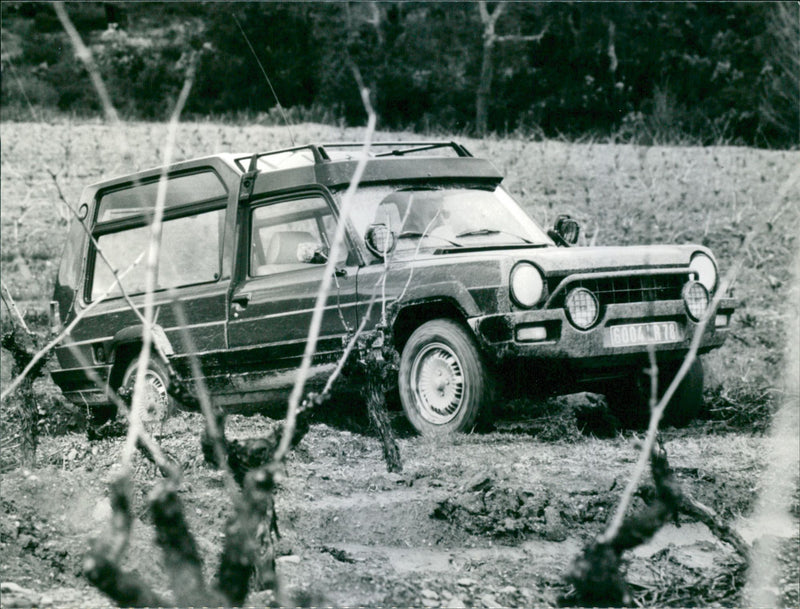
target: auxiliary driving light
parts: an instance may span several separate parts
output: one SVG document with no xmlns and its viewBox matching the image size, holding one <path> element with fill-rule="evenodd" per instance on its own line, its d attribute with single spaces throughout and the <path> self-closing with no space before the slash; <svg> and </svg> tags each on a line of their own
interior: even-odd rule
<svg viewBox="0 0 800 609">
<path fill-rule="evenodd" d="M 704 315 L 709 303 L 709 298 L 708 291 L 704 285 L 696 281 L 692 281 L 687 283 L 683 289 L 683 297 L 689 316 L 695 321 L 699 321 Z"/>
<path fill-rule="evenodd" d="M 596 297 L 592 292 L 585 288 L 580 287 L 572 290 L 568 295 L 566 299 L 566 309 L 569 319 L 574 325 L 580 329 L 586 329 L 592 326 L 597 320 L 599 312 L 599 304 Z"/>
</svg>

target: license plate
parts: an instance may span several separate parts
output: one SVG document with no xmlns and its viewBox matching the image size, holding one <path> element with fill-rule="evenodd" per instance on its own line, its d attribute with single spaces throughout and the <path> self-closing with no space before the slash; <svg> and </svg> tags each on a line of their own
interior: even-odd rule
<svg viewBox="0 0 800 609">
<path fill-rule="evenodd" d="M 677 322 L 671 321 L 667 322 L 655 322 L 619 325 L 606 328 L 606 344 L 615 347 L 633 346 L 677 342 L 683 340 Z"/>
</svg>

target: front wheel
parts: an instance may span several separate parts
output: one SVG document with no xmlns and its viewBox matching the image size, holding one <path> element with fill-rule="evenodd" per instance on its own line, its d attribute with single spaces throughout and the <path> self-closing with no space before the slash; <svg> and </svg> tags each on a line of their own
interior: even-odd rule
<svg viewBox="0 0 800 609">
<path fill-rule="evenodd" d="M 402 406 L 409 421 L 420 434 L 430 435 L 469 431 L 476 425 L 482 407 L 490 398 L 490 374 L 473 339 L 461 325 L 451 320 L 440 319 L 426 322 L 414 331 L 402 350 L 398 382 Z"/>
<path fill-rule="evenodd" d="M 611 411 L 620 419 L 624 426 L 635 428 L 645 427 L 649 420 L 650 378 L 644 371 L 640 370 L 627 379 L 617 381 L 605 389 Z M 702 414 L 704 408 L 703 387 L 704 377 L 702 364 L 699 358 L 694 361 L 674 393 L 664 412 L 663 423 L 678 427 L 685 426 Z M 680 366 L 680 362 L 659 365 L 659 375 L 658 392 L 660 398 L 675 376 Z"/>
</svg>

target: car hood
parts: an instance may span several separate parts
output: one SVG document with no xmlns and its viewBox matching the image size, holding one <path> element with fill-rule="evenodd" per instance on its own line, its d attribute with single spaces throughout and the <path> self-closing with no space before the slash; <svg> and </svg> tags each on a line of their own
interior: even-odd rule
<svg viewBox="0 0 800 609">
<path fill-rule="evenodd" d="M 599 272 L 632 269 L 688 267 L 693 253 L 702 252 L 714 258 L 707 248 L 694 244 L 684 245 L 663 245 L 592 247 L 484 248 L 470 248 L 465 251 L 454 248 L 445 250 L 411 252 L 401 258 L 407 261 L 411 258 L 425 265 L 446 263 L 451 264 L 465 263 L 478 259 L 482 261 L 497 260 L 502 266 L 511 265 L 521 261 L 529 261 L 539 267 L 546 276 L 562 276 L 574 273 Z"/>
<path fill-rule="evenodd" d="M 700 251 L 712 256 L 708 249 L 697 245 L 652 245 L 646 246 L 545 248 L 515 252 L 517 260 L 527 260 L 537 264 L 546 275 L 564 275 L 577 272 L 608 271 L 631 269 L 678 267 L 687 267 L 694 253 Z"/>
</svg>

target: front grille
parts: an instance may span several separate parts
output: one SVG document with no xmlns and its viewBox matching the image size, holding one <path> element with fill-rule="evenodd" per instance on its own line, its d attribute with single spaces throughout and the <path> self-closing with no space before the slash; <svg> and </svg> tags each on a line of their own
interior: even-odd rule
<svg viewBox="0 0 800 609">
<path fill-rule="evenodd" d="M 563 306 L 567 294 L 576 287 L 582 287 L 591 291 L 598 299 L 601 306 L 613 304 L 621 304 L 681 299 L 681 291 L 688 274 L 676 273 L 674 274 L 638 275 L 594 278 L 569 281 L 565 289 L 561 290 L 551 307 L 559 307 Z M 562 280 L 558 280 L 555 285 L 562 285 Z M 551 291 L 555 291 L 556 286 L 552 286 Z"/>
</svg>

